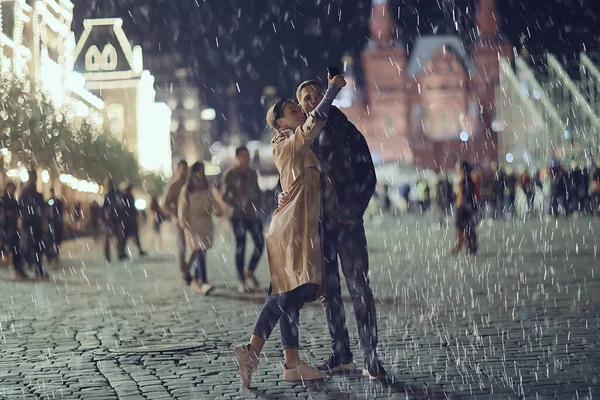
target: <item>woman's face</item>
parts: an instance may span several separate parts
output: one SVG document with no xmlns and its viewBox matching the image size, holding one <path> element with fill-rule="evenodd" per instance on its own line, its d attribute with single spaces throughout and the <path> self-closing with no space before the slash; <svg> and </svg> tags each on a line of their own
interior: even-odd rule
<svg viewBox="0 0 600 400">
<path fill-rule="evenodd" d="M 195 176 L 196 180 L 200 181 L 203 180 L 204 173 L 203 169 L 201 169 L 195 172 Z"/>
<path fill-rule="evenodd" d="M 290 102 L 285 105 L 283 112 L 283 117 L 279 119 L 279 124 L 282 128 L 287 129 L 294 129 L 302 124 L 306 121 L 306 117 L 304 113 L 300 107 L 296 104 Z"/>
</svg>

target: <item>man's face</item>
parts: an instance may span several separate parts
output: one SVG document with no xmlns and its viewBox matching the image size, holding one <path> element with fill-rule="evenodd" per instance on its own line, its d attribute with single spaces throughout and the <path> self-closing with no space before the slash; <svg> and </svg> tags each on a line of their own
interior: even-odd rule
<svg viewBox="0 0 600 400">
<path fill-rule="evenodd" d="M 236 157 L 237 162 L 239 167 L 244 168 L 248 168 L 250 163 L 250 156 L 248 151 L 241 151 Z"/>
<path fill-rule="evenodd" d="M 323 89 L 316 85 L 308 85 L 301 89 L 298 100 L 299 104 L 305 113 L 307 114 L 314 110 L 314 109 L 319 103 L 323 97 Z"/>
</svg>

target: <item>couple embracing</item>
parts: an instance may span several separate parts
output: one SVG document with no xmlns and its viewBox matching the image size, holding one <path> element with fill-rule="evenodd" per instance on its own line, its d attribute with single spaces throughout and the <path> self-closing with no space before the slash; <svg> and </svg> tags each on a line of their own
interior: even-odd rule
<svg viewBox="0 0 600 400">
<path fill-rule="evenodd" d="M 288 381 L 313 380 L 322 379 L 329 373 L 354 370 L 356 366 L 351 352 L 341 291 L 338 256 L 353 304 L 363 356 L 363 375 L 372 379 L 385 378 L 386 372 L 377 356 L 377 326 L 375 304 L 368 277 L 368 252 L 362 217 L 376 186 L 375 171 L 368 147 L 363 136 L 341 111 L 331 104 L 346 82 L 342 75 L 333 76 L 329 73 L 327 90 L 317 81 L 306 81 L 299 86 L 296 95 L 298 101 L 279 99 L 267 113 L 267 123 L 276 132 L 272 140 L 274 161 L 280 175 L 277 193 L 278 205 L 266 237 L 271 283 L 269 294 L 259 314 L 249 343 L 237 346 L 234 350 L 243 385 L 249 388 L 252 375 L 258 368 L 261 350 L 275 327 L 279 322 L 285 363 L 283 367 L 283 379 Z M 328 360 L 315 367 L 307 364 L 299 358 L 299 312 L 305 303 L 314 301 L 321 298 L 332 343 L 332 352 Z"/>
</svg>

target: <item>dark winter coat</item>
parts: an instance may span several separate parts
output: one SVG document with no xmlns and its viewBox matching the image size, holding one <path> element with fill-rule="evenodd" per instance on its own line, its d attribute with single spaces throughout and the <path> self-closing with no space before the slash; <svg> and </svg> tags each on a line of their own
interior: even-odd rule
<svg viewBox="0 0 600 400">
<path fill-rule="evenodd" d="M 376 187 L 376 178 L 374 166 L 369 148 L 363 135 L 348 119 L 345 114 L 336 107 L 331 107 L 326 125 L 310 147 L 319 159 L 323 172 L 331 177 L 335 186 L 339 201 L 340 220 L 361 221 L 365 211 Z M 279 181 L 275 190 L 276 199 L 281 190 L 281 185 Z"/>
</svg>

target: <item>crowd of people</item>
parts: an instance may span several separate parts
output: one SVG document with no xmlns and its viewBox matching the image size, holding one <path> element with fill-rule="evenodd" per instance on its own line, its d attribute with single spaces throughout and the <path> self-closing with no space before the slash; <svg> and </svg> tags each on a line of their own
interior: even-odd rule
<svg viewBox="0 0 600 400">
<path fill-rule="evenodd" d="M 27 182 L 18 196 L 16 182 L 8 181 L 5 185 L 4 192 L 0 200 L 0 239 L 3 256 L 9 256 L 13 264 L 15 279 L 28 279 L 33 278 L 46 279 L 48 275 L 43 265 L 44 256 L 54 268 L 59 260 L 63 238 L 65 209 L 62 201 L 57 198 L 53 189 L 50 190 L 50 198 L 46 201 L 41 193 L 37 189 L 37 173 L 29 170 Z M 32 269 L 32 276 L 28 273 L 28 269 Z"/>
<path fill-rule="evenodd" d="M 570 168 L 565 168 L 558 160 L 552 160 L 548 168 L 540 169 L 530 175 L 524 167 L 514 169 L 510 166 L 503 168 L 493 161 L 487 169 L 474 165 L 470 174 L 473 181 L 475 195 L 478 207 L 479 219 L 492 219 L 524 217 L 545 214 L 550 218 L 562 216 L 568 217 L 574 215 L 590 215 L 600 216 L 600 158 L 594 164 L 582 168 L 574 162 Z M 416 184 L 416 196 L 412 196 L 412 185 L 405 183 L 399 186 L 398 193 L 405 210 L 410 213 L 414 212 L 427 213 L 436 206 L 442 221 L 453 215 L 457 189 L 453 178 L 460 175 L 443 171 L 434 179 L 419 179 Z M 394 213 L 394 205 L 391 198 L 389 185 L 384 185 L 381 191 L 373 199 L 372 206 L 384 213 Z M 520 193 L 522 200 L 521 208 L 517 203 Z"/>
</svg>

